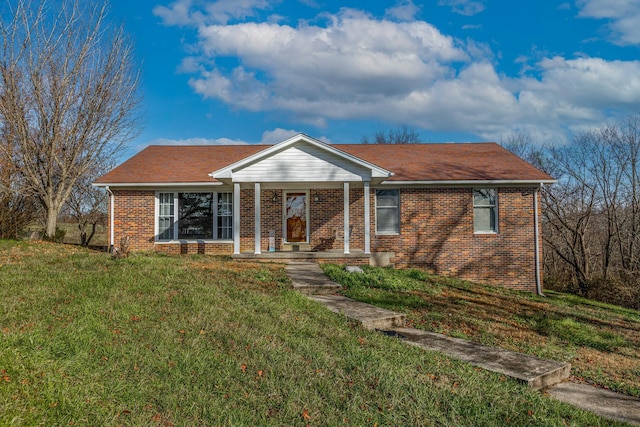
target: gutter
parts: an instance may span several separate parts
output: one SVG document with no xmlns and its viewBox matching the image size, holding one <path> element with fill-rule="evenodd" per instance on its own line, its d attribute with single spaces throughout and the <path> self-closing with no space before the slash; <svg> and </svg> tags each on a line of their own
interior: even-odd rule
<svg viewBox="0 0 640 427">
<path fill-rule="evenodd" d="M 533 193 L 534 201 L 534 232 L 535 268 L 536 290 L 536 295 L 544 296 L 542 289 L 540 271 L 540 249 L 539 245 L 540 235 L 539 225 L 538 202 L 538 197 L 539 191 L 543 184 L 541 183 L 540 187 L 536 187 Z"/>
<path fill-rule="evenodd" d="M 553 184 L 557 182 L 557 180 L 453 180 L 409 181 L 400 181 L 388 180 L 381 183 L 382 186 L 400 185 L 404 186 L 413 185 L 429 185 L 448 186 L 452 185 L 467 186 L 475 186 L 490 185 L 494 186 L 505 185 L 513 186 L 524 185 L 528 186 L 530 185 Z"/>
<path fill-rule="evenodd" d="M 206 182 L 195 182 L 173 183 L 156 183 L 152 182 L 144 183 L 146 182 L 138 183 L 113 183 L 109 184 L 97 183 L 92 183 L 92 186 L 97 187 L 103 187 L 107 188 L 111 186 L 112 187 L 175 187 L 183 187 L 206 186 L 212 186 L 210 185 L 218 186 L 225 185 L 221 182 L 210 181 Z"/>
<path fill-rule="evenodd" d="M 105 185 L 105 188 L 109 195 L 110 205 L 109 219 L 110 225 L 109 223 L 110 230 L 109 237 L 110 235 L 109 252 L 111 253 L 114 247 L 114 195 L 109 186 L 110 185 Z"/>
</svg>

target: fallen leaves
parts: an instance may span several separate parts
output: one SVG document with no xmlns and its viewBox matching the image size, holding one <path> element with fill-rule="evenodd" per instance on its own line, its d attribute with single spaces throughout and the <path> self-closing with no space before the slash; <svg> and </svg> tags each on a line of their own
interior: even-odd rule
<svg viewBox="0 0 640 427">
<path fill-rule="evenodd" d="M 175 425 L 172 422 L 168 420 L 168 417 L 164 414 L 160 413 L 156 413 L 151 417 L 151 421 L 155 422 L 156 424 L 167 427 L 171 427 Z"/>
</svg>

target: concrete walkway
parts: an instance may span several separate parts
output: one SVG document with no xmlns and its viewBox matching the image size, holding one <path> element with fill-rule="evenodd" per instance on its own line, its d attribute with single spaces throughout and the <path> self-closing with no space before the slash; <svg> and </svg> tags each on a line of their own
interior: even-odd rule
<svg viewBox="0 0 640 427">
<path fill-rule="evenodd" d="M 298 262 L 287 264 L 286 271 L 292 282 L 293 288 L 307 294 L 309 298 L 321 303 L 331 310 L 347 317 L 367 329 L 379 330 L 402 339 L 408 344 L 429 350 L 441 352 L 451 357 L 468 362 L 476 366 L 514 378 L 537 390 L 544 389 L 551 396 L 557 399 L 608 418 L 640 425 L 640 399 L 634 398 L 587 385 L 565 382 L 570 374 L 570 364 L 556 361 L 542 359 L 519 353 L 486 346 L 466 340 L 458 339 L 435 333 L 404 327 L 405 315 L 360 302 L 335 294 L 342 286 L 327 278 L 318 264 Z"/>
</svg>

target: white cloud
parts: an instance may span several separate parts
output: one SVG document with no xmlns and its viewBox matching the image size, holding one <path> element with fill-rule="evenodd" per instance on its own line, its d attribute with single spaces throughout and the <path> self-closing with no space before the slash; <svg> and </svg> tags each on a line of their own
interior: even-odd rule
<svg viewBox="0 0 640 427">
<path fill-rule="evenodd" d="M 574 129 L 604 121 L 606 111 L 634 111 L 640 103 L 640 61 L 607 61 L 597 58 L 581 58 L 569 60 L 560 57 L 543 60 L 538 64 L 542 71 L 542 80 L 526 79 L 520 80 L 519 107 L 524 120 L 534 118 L 548 128 L 550 124 L 567 124 Z"/>
<path fill-rule="evenodd" d="M 640 101 L 640 61 L 609 61 L 599 58 L 581 57 L 570 59 L 558 57 L 535 59 L 520 57 L 515 62 L 522 64 L 523 74 L 519 77 L 508 77 L 498 72 L 493 63 L 495 59 L 489 47 L 471 40 L 461 43 L 424 21 L 399 22 L 375 18 L 361 11 L 344 9 L 334 15 L 322 15 L 327 21 L 321 24 L 300 23 L 296 27 L 270 22 L 247 22 L 230 25 L 211 24 L 198 26 L 198 53 L 183 60 L 182 70 L 191 74 L 190 84 L 194 91 L 206 98 L 217 99 L 234 109 L 285 114 L 297 121 L 323 127 L 330 120 L 366 119 L 392 123 L 404 123 L 424 129 L 473 133 L 483 138 L 497 140 L 515 130 L 526 130 L 540 141 L 565 141 L 569 130 L 604 121 L 609 113 L 637 111 Z M 264 133 L 262 141 L 269 143 L 282 141 L 298 132 L 279 128 Z M 230 67 L 226 58 L 234 58 Z"/>
<path fill-rule="evenodd" d="M 148 142 L 148 144 L 139 146 L 140 150 L 149 145 L 163 145 L 184 146 L 207 145 L 247 145 L 253 143 L 239 139 L 219 138 L 214 139 L 208 138 L 199 138 L 194 138 L 179 139 L 163 138 L 158 138 Z M 266 145 L 271 145 L 279 143 L 303 132 L 291 129 L 276 128 L 262 133 L 259 144 Z M 331 143 L 330 139 L 324 136 L 319 137 L 315 136 L 313 137 L 327 143 Z"/>
<path fill-rule="evenodd" d="M 171 26 L 176 25 L 188 25 L 194 22 L 191 9 L 194 0 L 177 0 L 170 4 L 169 7 L 158 5 L 153 8 L 154 15 L 160 17 L 165 25 Z"/>
<path fill-rule="evenodd" d="M 313 0 L 297 0 L 301 3 L 307 6 L 318 9 L 319 8 L 321 7 L 319 3 L 317 1 Z"/>
<path fill-rule="evenodd" d="M 205 8 L 208 17 L 210 17 L 213 22 L 226 23 L 233 19 L 242 19 L 253 16 L 257 10 L 265 10 L 270 8 L 272 4 L 277 2 L 272 1 L 271 3 L 267 0 L 218 0 L 214 2 L 208 2 Z"/>
<path fill-rule="evenodd" d="M 269 131 L 265 131 L 262 136 L 260 144 L 267 144 L 269 145 L 278 143 L 288 139 L 300 133 L 299 131 L 279 128 Z"/>
<path fill-rule="evenodd" d="M 216 139 L 200 138 L 174 139 L 161 138 L 152 140 L 147 145 L 177 145 L 181 146 L 202 145 L 245 145 L 249 143 L 238 139 L 220 138 Z"/>
<path fill-rule="evenodd" d="M 439 6 L 449 6 L 454 13 L 456 13 L 467 16 L 472 16 L 477 14 L 483 11 L 485 7 L 483 1 L 471 0 L 439 0 L 438 3 Z"/>
<path fill-rule="evenodd" d="M 297 28 L 271 23 L 245 23 L 233 25 L 213 25 L 201 27 L 199 32 L 204 55 L 208 61 L 220 57 L 237 57 L 241 65 L 231 70 L 216 68 L 201 72 L 191 80 L 192 87 L 205 97 L 216 98 L 253 111 L 267 109 L 296 108 L 291 111 L 308 116 L 324 116 L 325 112 L 314 107 L 324 105 L 326 100 L 335 103 L 369 105 L 377 103 L 381 99 L 407 96 L 416 88 L 445 77 L 451 71 L 449 66 L 452 62 L 468 60 L 468 55 L 449 37 L 445 36 L 427 22 L 398 23 L 376 20 L 351 10 L 343 10 L 340 14 L 332 16 L 327 27 L 302 25 Z"/>
<path fill-rule="evenodd" d="M 412 21 L 420 10 L 420 8 L 414 4 L 412 0 L 401 0 L 393 7 L 386 10 L 385 13 L 386 17 L 394 18 L 401 21 Z"/>
<path fill-rule="evenodd" d="M 254 16 L 258 11 L 270 9 L 277 2 L 265 0 L 218 0 L 213 2 L 204 0 L 176 0 L 167 7 L 159 5 L 153 8 L 154 15 L 160 17 L 165 25 L 185 25 L 196 24 L 200 25 L 205 24 L 216 23 L 225 24 L 233 20 L 239 20 Z"/>
<path fill-rule="evenodd" d="M 635 45 L 640 44 L 640 11 L 640 0 L 578 0 L 577 4 L 580 9 L 579 16 L 583 17 L 608 20 L 607 27 L 610 33 L 611 40 L 615 43 L 621 45 Z"/>
</svg>

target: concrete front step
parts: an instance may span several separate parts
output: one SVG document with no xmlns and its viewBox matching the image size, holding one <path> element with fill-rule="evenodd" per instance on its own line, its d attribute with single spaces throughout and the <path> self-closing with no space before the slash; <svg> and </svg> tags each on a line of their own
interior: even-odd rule
<svg viewBox="0 0 640 427">
<path fill-rule="evenodd" d="M 499 373 L 516 379 L 525 383 L 530 387 L 537 390 L 554 385 L 568 378 L 570 374 L 571 364 L 538 358 L 524 354 L 486 346 L 466 340 L 450 337 L 440 334 L 409 328 L 394 328 L 393 331 L 405 338 L 407 343 L 426 349 L 442 352 L 453 358 L 465 361 L 490 371 Z"/>
<path fill-rule="evenodd" d="M 357 301 L 351 299 L 343 296 L 335 295 L 311 295 L 309 298 L 321 303 L 333 312 L 341 314 L 361 325 L 363 328 L 371 330 L 384 330 L 402 326 L 404 325 L 406 319 L 406 315 L 381 308 Z"/>
<path fill-rule="evenodd" d="M 340 290 L 342 286 L 325 276 L 321 268 L 317 263 L 303 262 L 289 262 L 285 268 L 292 281 L 292 288 L 307 295 L 322 295 L 333 294 Z"/>
</svg>

